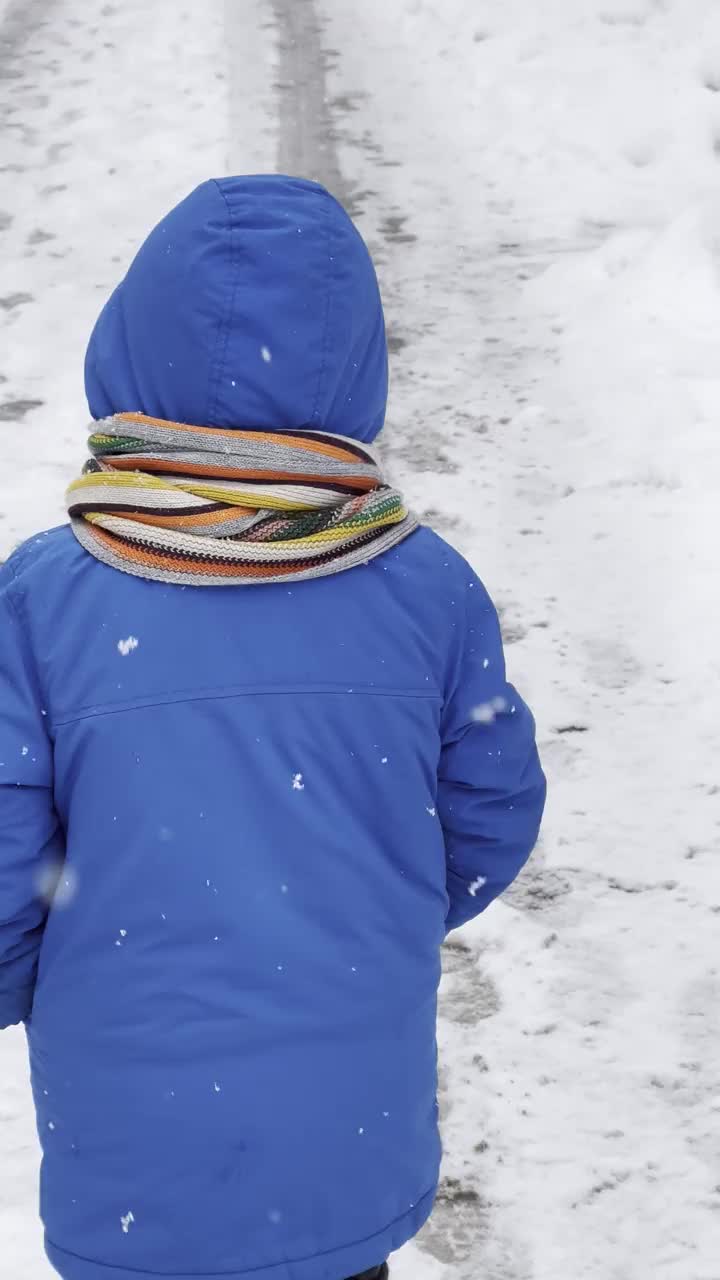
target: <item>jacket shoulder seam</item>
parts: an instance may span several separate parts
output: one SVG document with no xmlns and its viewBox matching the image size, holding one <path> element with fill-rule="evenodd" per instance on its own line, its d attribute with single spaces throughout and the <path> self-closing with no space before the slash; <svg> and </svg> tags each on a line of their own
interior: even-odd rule
<svg viewBox="0 0 720 1280">
<path fill-rule="evenodd" d="M 365 685 L 338 685 L 305 684 L 276 686 L 260 685 L 242 688 L 234 686 L 221 689 L 193 691 L 189 690 L 173 691 L 161 696 L 157 695 L 141 697 L 124 702 L 91 705 L 55 715 L 52 724 L 53 728 L 59 728 L 87 719 L 177 704 L 207 701 L 218 701 L 257 696 L 285 696 L 293 694 L 306 694 L 350 697 L 355 696 L 389 697 L 442 702 L 442 694 L 437 690 L 382 688 Z"/>
</svg>

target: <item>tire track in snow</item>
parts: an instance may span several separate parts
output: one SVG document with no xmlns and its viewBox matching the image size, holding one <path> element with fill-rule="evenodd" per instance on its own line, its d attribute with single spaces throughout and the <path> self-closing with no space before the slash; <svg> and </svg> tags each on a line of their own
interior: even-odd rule
<svg viewBox="0 0 720 1280">
<path fill-rule="evenodd" d="M 7 80 L 21 79 L 24 71 L 16 65 L 23 49 L 29 40 L 51 15 L 52 11 L 56 6 L 58 0 L 12 0 L 0 21 L 0 81 Z M 7 113 L 7 106 L 3 105 L 3 111 Z"/>
<path fill-rule="evenodd" d="M 23 145 L 30 145 L 34 140 L 33 131 L 27 126 L 24 96 L 17 91 L 28 88 L 28 68 L 25 53 L 30 40 L 44 27 L 57 4 L 57 0 L 13 0 L 0 18 L 0 82 L 8 85 L 0 100 L 0 138 L 9 151 L 19 136 Z M 0 173 L 10 172 L 21 173 L 24 166 L 19 163 L 6 163 L 4 144 Z M 12 218 L 0 209 L 0 231 L 6 230 L 12 223 Z"/>
<path fill-rule="evenodd" d="M 279 65 L 275 87 L 278 93 L 279 119 L 278 168 L 280 172 L 314 179 L 326 186 L 342 203 L 349 204 L 349 195 L 341 174 L 327 93 L 326 74 L 328 55 L 322 44 L 322 25 L 312 0 L 273 0 L 277 34 Z"/>
</svg>

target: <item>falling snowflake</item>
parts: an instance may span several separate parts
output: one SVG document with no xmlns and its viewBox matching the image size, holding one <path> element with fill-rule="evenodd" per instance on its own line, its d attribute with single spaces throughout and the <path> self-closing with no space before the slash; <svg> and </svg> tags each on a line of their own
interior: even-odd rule
<svg viewBox="0 0 720 1280">
<path fill-rule="evenodd" d="M 488 882 L 484 876 L 479 876 L 468 886 L 468 892 L 470 896 L 475 897 L 480 889 Z"/>
<path fill-rule="evenodd" d="M 54 905 L 58 907 L 66 907 L 73 899 L 77 890 L 77 876 L 75 872 L 72 868 L 68 868 L 66 872 L 62 875 L 55 894 L 54 901 Z"/>
<path fill-rule="evenodd" d="M 265 363 L 270 363 L 272 360 L 272 354 L 270 350 L 267 346 L 261 346 L 261 354 L 262 358 Z"/>
<path fill-rule="evenodd" d="M 436 815 L 436 811 L 435 807 L 427 807 L 426 805 L 426 810 L 429 815 L 433 817 L 437 816 Z"/>
<path fill-rule="evenodd" d="M 42 866 L 37 873 L 35 884 L 38 895 L 45 904 L 58 909 L 67 906 L 73 899 L 77 890 L 77 878 L 74 870 L 60 862 L 53 861 Z"/>
<path fill-rule="evenodd" d="M 295 790 L 300 791 L 304 789 L 303 774 L 301 773 L 296 773 L 293 777 L 292 784 L 292 788 Z"/>
<path fill-rule="evenodd" d="M 29 754 L 29 750 L 28 746 L 23 746 L 21 750 L 21 753 L 23 757 L 25 757 Z"/>
<path fill-rule="evenodd" d="M 497 715 L 507 710 L 507 702 L 505 698 L 498 696 L 488 702 L 480 704 L 472 710 L 471 715 L 472 720 L 478 723 L 490 724 L 494 723 Z"/>
<path fill-rule="evenodd" d="M 128 655 L 138 648 L 139 642 L 137 638 L 133 636 L 129 636 L 127 639 L 119 640 L 117 647 L 120 654 L 124 657 Z"/>
<path fill-rule="evenodd" d="M 127 1235 L 131 1224 L 134 1224 L 135 1220 L 133 1212 L 129 1211 L 126 1215 L 121 1216 L 121 1225 L 123 1233 Z"/>
</svg>

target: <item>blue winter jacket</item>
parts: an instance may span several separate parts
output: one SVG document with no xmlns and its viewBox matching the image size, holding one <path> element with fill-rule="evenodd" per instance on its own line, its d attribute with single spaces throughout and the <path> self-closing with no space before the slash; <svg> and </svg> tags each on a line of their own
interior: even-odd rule
<svg viewBox="0 0 720 1280">
<path fill-rule="evenodd" d="M 128 576 L 92 560 L 66 526 L 30 540 L 0 570 L 0 1026 L 26 1021 L 43 1160 L 42 1209 L 50 1260 L 66 1280 L 210 1280 L 340 1280 L 379 1262 L 416 1232 L 430 1211 L 438 1177 L 435 1019 L 441 945 L 447 931 L 480 912 L 513 881 L 535 842 L 545 794 L 530 713 L 506 681 L 496 612 L 480 582 L 462 558 L 426 527 L 364 567 L 300 584 L 215 588 L 169 586 Z M 319 427 L 370 440 L 383 424 L 387 353 L 377 281 L 361 238 L 336 202 L 313 183 L 275 177 L 207 182 L 172 212 L 151 235 L 99 319 L 87 356 L 87 391 L 93 416 L 126 409 L 216 426 Z"/>
</svg>

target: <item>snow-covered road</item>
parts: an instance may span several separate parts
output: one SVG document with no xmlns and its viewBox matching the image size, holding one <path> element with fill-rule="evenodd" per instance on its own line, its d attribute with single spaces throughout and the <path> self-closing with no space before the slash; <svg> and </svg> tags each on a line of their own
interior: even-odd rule
<svg viewBox="0 0 720 1280">
<path fill-rule="evenodd" d="M 717 173 L 720 148 L 720 13 L 714 0 L 440 0 L 242 0 L 90 6 L 75 0 L 0 1 L 0 476 L 0 549 L 62 517 L 62 485 L 82 454 L 81 362 L 84 340 L 98 304 L 148 225 L 193 183 L 219 170 L 293 169 L 324 180 L 350 203 L 379 261 L 395 368 L 385 455 L 415 506 L 470 557 L 501 605 L 511 673 L 536 708 L 552 794 L 543 845 L 517 889 L 448 947 L 441 1028 L 446 1164 L 440 1200 L 428 1230 L 395 1261 L 396 1280 L 720 1280 L 720 878 L 717 867 L 720 814 L 718 699 L 720 620 L 716 582 L 720 305 Z M 40 1253 L 34 1206 L 35 1155 L 20 1036 L 0 1040 L 0 1275 L 35 1280 L 51 1274 Z"/>
</svg>

